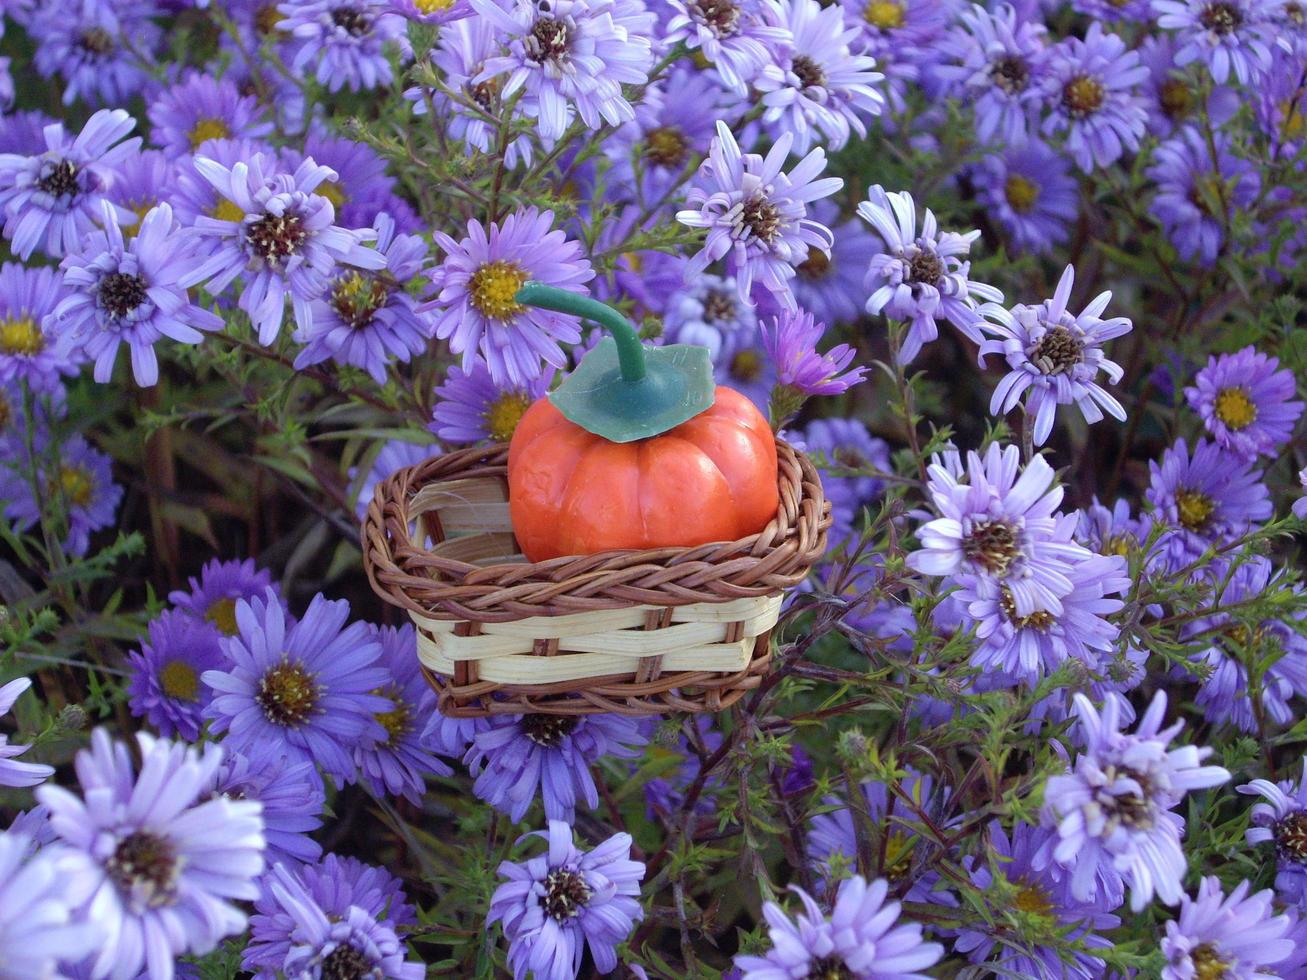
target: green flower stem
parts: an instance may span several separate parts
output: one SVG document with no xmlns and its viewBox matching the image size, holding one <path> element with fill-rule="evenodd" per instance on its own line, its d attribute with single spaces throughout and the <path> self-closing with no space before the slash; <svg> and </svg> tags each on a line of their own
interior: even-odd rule
<svg viewBox="0 0 1307 980">
<path fill-rule="evenodd" d="M 526 282 L 515 295 L 516 301 L 522 304 L 578 316 L 599 323 L 609 331 L 616 343 L 622 380 L 631 384 L 641 382 L 647 374 L 645 350 L 637 332 L 631 323 L 615 309 L 594 299 L 572 292 L 535 282 Z"/>
</svg>

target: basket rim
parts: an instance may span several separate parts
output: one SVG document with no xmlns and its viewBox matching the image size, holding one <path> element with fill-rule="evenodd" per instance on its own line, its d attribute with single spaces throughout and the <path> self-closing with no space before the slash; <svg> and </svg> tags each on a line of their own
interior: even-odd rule
<svg viewBox="0 0 1307 980">
<path fill-rule="evenodd" d="M 779 512 L 761 532 L 735 540 L 685 547 L 613 550 L 590 555 L 558 557 L 541 562 L 502 562 L 480 565 L 431 553 L 412 537 L 408 507 L 416 493 L 433 483 L 480 477 L 506 479 L 507 443 L 457 450 L 399 470 L 377 484 L 361 526 L 365 568 L 374 591 L 386 602 L 433 619 L 495 622 L 617 608 L 634 604 L 669 606 L 714 602 L 778 592 L 799 582 L 824 552 L 832 516 L 816 468 L 807 456 L 777 436 Z"/>
</svg>

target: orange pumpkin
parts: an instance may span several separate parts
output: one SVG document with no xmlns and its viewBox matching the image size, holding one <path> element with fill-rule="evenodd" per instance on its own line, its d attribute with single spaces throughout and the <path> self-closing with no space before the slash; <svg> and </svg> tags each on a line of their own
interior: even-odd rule
<svg viewBox="0 0 1307 980">
<path fill-rule="evenodd" d="M 761 531 L 776 514 L 779 506 L 775 443 L 767 421 L 749 399 L 734 390 L 718 386 L 712 406 L 664 433 L 630 442 L 614 442 L 569 422 L 547 397 L 536 401 L 519 422 L 511 441 L 508 464 L 509 500 L 513 527 L 524 555 L 531 561 L 617 549 L 684 547 L 739 538 Z"/>
</svg>

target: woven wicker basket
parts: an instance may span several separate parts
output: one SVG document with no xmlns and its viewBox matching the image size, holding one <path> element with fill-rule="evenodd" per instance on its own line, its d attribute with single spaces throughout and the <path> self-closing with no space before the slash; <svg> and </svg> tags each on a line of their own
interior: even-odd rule
<svg viewBox="0 0 1307 980">
<path fill-rule="evenodd" d="M 507 503 L 506 446 L 461 450 L 399 471 L 378 485 L 363 524 L 364 563 L 373 588 L 383 599 L 408 611 L 418 631 L 418 654 L 444 714 L 465 717 L 527 712 L 566 715 L 613 712 L 637 715 L 721 710 L 758 685 L 770 662 L 770 632 L 777 619 L 784 590 L 799 583 L 825 550 L 830 509 L 811 461 L 778 439 L 780 504 L 778 515 L 761 533 L 737 541 L 684 548 L 609 552 L 529 564 L 517 550 Z"/>
</svg>

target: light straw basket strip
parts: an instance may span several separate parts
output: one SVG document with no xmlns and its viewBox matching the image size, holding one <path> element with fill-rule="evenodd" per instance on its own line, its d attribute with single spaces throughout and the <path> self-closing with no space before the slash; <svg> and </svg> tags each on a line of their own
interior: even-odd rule
<svg viewBox="0 0 1307 980">
<path fill-rule="evenodd" d="M 776 519 L 760 533 L 739 540 L 696 547 L 619 551 L 529 563 L 518 553 L 507 506 L 506 447 L 463 450 L 400 471 L 378 485 L 363 526 L 365 566 L 374 589 L 384 599 L 407 610 L 419 629 L 419 655 L 447 714 L 465 715 L 530 711 L 571 714 L 605 711 L 640 713 L 721 709 L 758 684 L 770 659 L 768 637 L 778 615 L 782 590 L 798 583 L 824 551 L 830 511 L 811 462 L 778 439 L 780 508 Z"/>
</svg>

